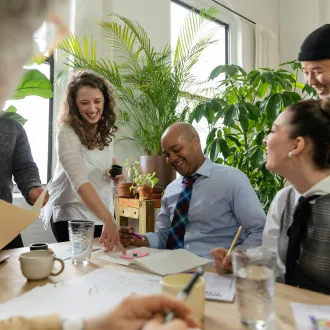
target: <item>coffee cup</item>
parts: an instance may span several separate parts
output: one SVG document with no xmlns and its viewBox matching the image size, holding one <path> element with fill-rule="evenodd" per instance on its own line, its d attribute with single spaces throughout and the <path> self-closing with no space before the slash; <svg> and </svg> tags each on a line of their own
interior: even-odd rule
<svg viewBox="0 0 330 330">
<path fill-rule="evenodd" d="M 55 257 L 55 253 L 53 251 L 45 250 L 36 250 L 28 252 L 22 253 L 19 258 L 22 274 L 29 280 L 38 280 L 47 278 L 49 276 L 56 276 L 62 273 L 65 266 L 63 260 Z M 61 269 L 55 273 L 53 270 L 55 261 L 58 261 L 61 265 Z"/>
<path fill-rule="evenodd" d="M 30 251 L 37 250 L 48 250 L 48 244 L 46 243 L 32 243 L 34 244 L 30 244 Z"/>
<path fill-rule="evenodd" d="M 185 302 L 191 309 L 193 314 L 197 319 L 201 321 L 204 317 L 205 295 L 205 284 L 204 280 L 201 276 L 195 284 L 192 289 Z M 162 292 L 170 295 L 176 297 L 186 286 L 189 282 L 193 275 L 194 274 L 175 274 L 166 276 L 161 279 L 161 284 Z"/>
<path fill-rule="evenodd" d="M 116 165 L 112 165 L 112 167 L 107 171 L 108 175 L 112 177 L 116 177 L 118 175 L 122 174 L 122 166 Z"/>
</svg>

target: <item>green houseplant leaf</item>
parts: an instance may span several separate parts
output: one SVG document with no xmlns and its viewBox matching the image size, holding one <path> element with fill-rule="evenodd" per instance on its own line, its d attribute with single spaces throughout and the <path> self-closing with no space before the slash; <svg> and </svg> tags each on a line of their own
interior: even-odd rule
<svg viewBox="0 0 330 330">
<path fill-rule="evenodd" d="M 39 96 L 45 98 L 49 98 L 53 97 L 52 85 L 49 79 L 42 73 L 36 69 L 25 70 L 25 73 L 22 79 L 12 95 L 11 99 L 19 100 L 23 99 L 28 96 Z M 17 113 L 17 109 L 12 105 L 4 111 L 6 116 L 15 120 L 21 124 L 21 126 L 25 124 L 27 120 Z M 33 63 L 40 63 L 44 62 L 45 58 L 43 57 L 39 59 L 34 59 Z"/>
<path fill-rule="evenodd" d="M 280 112 L 290 105 L 302 99 L 301 95 L 295 92 L 300 85 L 297 81 L 297 72 L 301 66 L 294 61 L 288 63 L 295 71 L 294 73 L 284 69 L 274 70 L 265 68 L 248 72 L 242 71 L 238 66 L 226 65 L 220 65 L 213 69 L 210 75 L 210 79 L 220 79 L 216 97 L 201 101 L 192 112 L 190 120 L 196 120 L 200 121 L 203 117 L 207 118 L 206 111 L 199 111 L 200 108 L 206 109 L 207 105 L 221 101 L 220 106 L 213 108 L 215 114 L 213 123 L 209 115 L 208 121 L 210 132 L 207 138 L 205 151 L 210 159 L 219 163 L 236 167 L 245 173 L 248 177 L 266 212 L 274 196 L 284 186 L 284 179 L 268 171 L 265 166 L 265 148 L 263 142 L 273 122 Z M 313 94 L 313 90 L 308 87 L 301 90 L 309 95 Z"/>
<path fill-rule="evenodd" d="M 21 81 L 15 90 L 11 98 L 16 100 L 23 99 L 27 96 L 33 95 L 45 98 L 49 98 L 53 97 L 52 85 L 48 78 L 42 73 L 36 69 L 25 70 L 25 73 Z"/>
<path fill-rule="evenodd" d="M 4 115 L 5 116 L 12 119 L 16 121 L 22 125 L 24 125 L 25 124 L 27 120 L 21 116 L 21 115 L 17 113 L 17 109 L 13 106 L 8 106 L 10 107 L 3 112 L 5 112 Z"/>
</svg>

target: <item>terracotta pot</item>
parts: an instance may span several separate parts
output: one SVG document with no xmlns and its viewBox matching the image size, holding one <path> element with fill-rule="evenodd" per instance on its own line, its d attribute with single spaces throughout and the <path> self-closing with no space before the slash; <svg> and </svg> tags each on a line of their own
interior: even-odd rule
<svg viewBox="0 0 330 330">
<path fill-rule="evenodd" d="M 137 158 L 140 164 L 139 165 L 141 174 L 146 174 L 156 172 L 155 176 L 159 179 L 157 186 L 164 188 L 176 178 L 176 172 L 171 166 L 166 163 L 166 157 L 162 156 L 141 156 Z"/>
<path fill-rule="evenodd" d="M 134 190 L 132 190 L 128 189 L 132 186 L 132 183 L 121 183 L 117 186 L 118 196 L 120 197 L 133 198 L 134 196 Z"/>
<path fill-rule="evenodd" d="M 139 199 L 147 200 L 145 199 L 153 199 L 153 192 L 152 188 L 149 187 L 139 186 L 138 185 Z"/>
</svg>

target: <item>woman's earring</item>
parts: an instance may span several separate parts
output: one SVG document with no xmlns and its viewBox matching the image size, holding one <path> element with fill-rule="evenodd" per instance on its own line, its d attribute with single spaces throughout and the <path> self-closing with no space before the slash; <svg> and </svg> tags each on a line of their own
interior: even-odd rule
<svg viewBox="0 0 330 330">
<path fill-rule="evenodd" d="M 292 152 L 289 152 L 288 155 L 289 158 L 292 158 Z"/>
</svg>

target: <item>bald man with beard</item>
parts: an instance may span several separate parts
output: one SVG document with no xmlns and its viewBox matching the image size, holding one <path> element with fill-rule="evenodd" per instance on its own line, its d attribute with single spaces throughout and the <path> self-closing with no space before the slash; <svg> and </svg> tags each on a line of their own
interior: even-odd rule
<svg viewBox="0 0 330 330">
<path fill-rule="evenodd" d="M 132 235 L 133 227 L 120 227 L 121 242 L 125 245 L 144 246 L 161 249 L 170 249 L 183 248 L 202 257 L 211 258 L 210 251 L 219 246 L 229 248 L 240 226 L 244 227 L 237 242 L 241 249 L 261 245 L 262 234 L 265 223 L 266 217 L 261 205 L 246 175 L 239 170 L 229 166 L 214 163 L 203 154 L 199 136 L 194 127 L 187 123 L 175 123 L 164 132 L 161 142 L 163 153 L 169 163 L 181 176 L 168 185 L 162 199 L 161 210 L 157 218 L 157 232 L 144 234 L 144 241 Z"/>
</svg>

